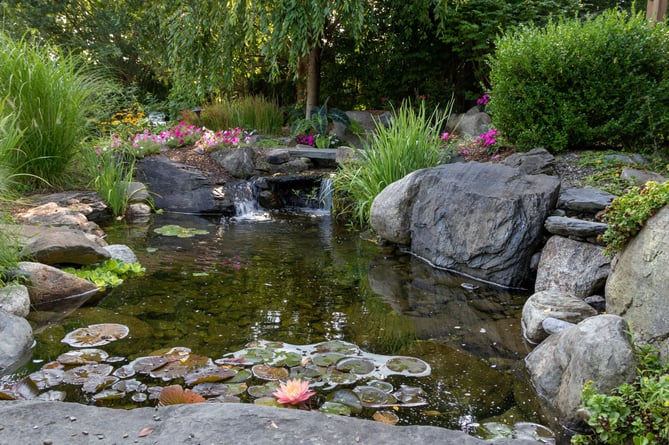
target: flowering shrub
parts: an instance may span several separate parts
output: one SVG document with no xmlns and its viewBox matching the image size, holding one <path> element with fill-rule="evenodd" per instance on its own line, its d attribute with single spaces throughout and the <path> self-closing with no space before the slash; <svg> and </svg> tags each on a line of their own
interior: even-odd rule
<svg viewBox="0 0 669 445">
<path fill-rule="evenodd" d="M 314 145 L 314 136 L 312 135 L 308 135 L 300 134 L 296 136 L 295 137 L 296 141 L 298 144 L 302 144 L 312 146 Z"/>
<path fill-rule="evenodd" d="M 216 132 L 203 128 L 202 135 L 195 144 L 195 148 L 207 150 L 218 147 L 222 145 L 235 146 L 239 146 L 241 142 L 248 143 L 250 142 L 250 137 L 246 131 L 241 128 L 237 128 Z"/>
<path fill-rule="evenodd" d="M 481 97 L 477 99 L 477 104 L 480 105 L 486 106 L 489 103 L 490 99 L 490 95 L 486 93 Z"/>
<path fill-rule="evenodd" d="M 484 134 L 480 135 L 476 140 L 476 143 L 482 145 L 483 148 L 488 148 L 497 143 L 496 137 L 499 133 L 499 131 L 493 128 Z"/>
<path fill-rule="evenodd" d="M 97 124 L 101 134 L 106 135 L 116 134 L 122 137 L 130 137 L 131 135 L 140 131 L 149 124 L 149 122 L 144 113 L 140 111 L 135 112 L 129 111 L 122 111 L 113 114 L 108 121 L 102 121 Z"/>
</svg>

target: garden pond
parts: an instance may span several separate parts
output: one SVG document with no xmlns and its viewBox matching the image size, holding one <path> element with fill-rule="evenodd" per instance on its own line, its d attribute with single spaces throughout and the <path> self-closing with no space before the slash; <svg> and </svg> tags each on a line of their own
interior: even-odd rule
<svg viewBox="0 0 669 445">
<path fill-rule="evenodd" d="M 404 425 L 421 424 L 464 430 L 483 438 L 495 435 L 536 438 L 539 443 L 555 443 L 534 393 L 523 372 L 522 360 L 530 349 L 522 340 L 520 314 L 528 292 L 503 290 L 432 267 L 412 256 L 339 224 L 324 211 L 268 213 L 259 218 L 236 219 L 178 214 L 156 214 L 148 224 L 117 222 L 104 228 L 109 244 L 125 244 L 131 247 L 146 270 L 143 276 L 130 278 L 95 302 L 75 310 L 54 323 L 47 313 L 32 313 L 36 342 L 31 361 L 16 374 L 4 378 L 5 384 L 32 375 L 42 396 L 113 407 L 154 406 L 161 386 L 177 384 L 197 390 L 212 401 L 236 401 L 271 404 L 278 381 L 290 375 L 309 379 L 316 394 L 303 408 L 327 410 Z M 127 327 L 127 337 L 94 347 L 103 356 L 63 366 L 77 349 L 61 341 L 76 329 L 103 323 L 114 323 Z M 78 373 L 79 380 L 57 378 L 75 365 L 100 362 Z M 213 377 L 202 372 L 202 367 L 232 369 Z M 174 365 L 168 373 L 157 365 Z"/>
</svg>

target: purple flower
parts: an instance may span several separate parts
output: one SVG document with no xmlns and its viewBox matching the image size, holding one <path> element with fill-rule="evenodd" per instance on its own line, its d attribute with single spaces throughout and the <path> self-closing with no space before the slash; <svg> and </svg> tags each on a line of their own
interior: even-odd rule
<svg viewBox="0 0 669 445">
<path fill-rule="evenodd" d="M 490 98 L 489 94 L 485 93 L 483 96 L 477 99 L 477 104 L 480 105 L 486 105 L 489 103 L 490 99 Z"/>
</svg>

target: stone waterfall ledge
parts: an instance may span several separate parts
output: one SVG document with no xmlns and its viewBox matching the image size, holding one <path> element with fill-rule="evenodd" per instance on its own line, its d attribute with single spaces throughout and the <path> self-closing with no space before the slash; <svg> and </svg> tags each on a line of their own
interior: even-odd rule
<svg viewBox="0 0 669 445">
<path fill-rule="evenodd" d="M 414 443 L 422 444 L 437 443 L 443 445 L 537 445 L 535 441 L 512 439 L 500 439 L 493 441 L 483 441 L 461 432 L 430 426 L 393 426 L 372 421 L 293 409 L 282 409 L 244 404 L 220 404 L 208 403 L 128 410 L 104 408 L 72 403 L 33 401 L 1 401 L 0 406 L 0 445 L 29 444 L 165 444 L 217 444 L 250 443 L 259 445 L 304 444 L 318 445 L 381 444 L 388 445 Z"/>
</svg>

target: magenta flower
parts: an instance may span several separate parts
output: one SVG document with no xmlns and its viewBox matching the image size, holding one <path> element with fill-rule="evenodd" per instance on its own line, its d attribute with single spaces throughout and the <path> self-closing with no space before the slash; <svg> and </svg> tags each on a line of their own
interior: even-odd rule
<svg viewBox="0 0 669 445">
<path fill-rule="evenodd" d="M 445 132 L 441 134 L 440 139 L 443 141 L 447 141 L 449 139 L 450 135 L 448 132 Z"/>
<path fill-rule="evenodd" d="M 281 383 L 280 386 L 273 394 L 276 398 L 278 402 L 282 404 L 297 405 L 308 400 L 312 396 L 316 394 L 315 392 L 309 390 L 309 383 L 310 382 L 298 379 L 288 379 L 285 383 Z"/>
<path fill-rule="evenodd" d="M 477 104 L 480 105 L 486 105 L 489 103 L 490 99 L 490 98 L 489 94 L 486 93 L 481 97 L 477 99 Z"/>
</svg>

